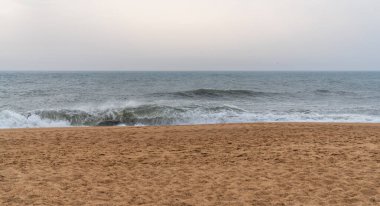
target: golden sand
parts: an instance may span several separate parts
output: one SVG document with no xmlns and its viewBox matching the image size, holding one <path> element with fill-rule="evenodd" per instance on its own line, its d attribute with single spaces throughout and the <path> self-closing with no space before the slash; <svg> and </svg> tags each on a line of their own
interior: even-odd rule
<svg viewBox="0 0 380 206">
<path fill-rule="evenodd" d="M 259 123 L 257 124 L 242 124 L 152 127 L 115 127 L 0 130 L 0 205 L 197 205 L 364 205 L 380 205 L 380 124 L 357 124 Z"/>
</svg>

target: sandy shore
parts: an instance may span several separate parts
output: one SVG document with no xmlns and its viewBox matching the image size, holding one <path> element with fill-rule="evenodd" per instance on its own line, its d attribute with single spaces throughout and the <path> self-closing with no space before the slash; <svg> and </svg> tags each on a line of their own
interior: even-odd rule
<svg viewBox="0 0 380 206">
<path fill-rule="evenodd" d="M 272 124 L 239 124 L 194 126 L 82 128 L 0 130 L 0 205 L 140 205 L 314 205 L 380 205 L 380 124 L 329 124 L 275 123 Z"/>
</svg>

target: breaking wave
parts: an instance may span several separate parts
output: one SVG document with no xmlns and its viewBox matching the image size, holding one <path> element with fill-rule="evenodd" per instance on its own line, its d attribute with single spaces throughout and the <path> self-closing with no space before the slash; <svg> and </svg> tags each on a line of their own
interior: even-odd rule
<svg viewBox="0 0 380 206">
<path fill-rule="evenodd" d="M 244 110 L 231 106 L 211 106 L 207 107 L 196 105 L 191 105 L 183 107 L 152 105 L 141 105 L 134 107 L 115 108 L 92 110 L 66 109 L 52 110 L 39 110 L 28 112 L 22 114 L 7 110 L 0 112 L 0 128 L 44 127 L 80 126 L 94 126 L 98 125 L 102 126 L 115 125 L 161 125 L 184 124 L 209 123 L 214 123 L 227 122 L 229 118 L 236 116 L 245 112 Z"/>
<path fill-rule="evenodd" d="M 243 109 L 228 105 L 219 106 L 201 105 L 173 106 L 157 105 L 141 105 L 137 106 L 114 108 L 105 108 L 92 110 L 80 109 L 37 110 L 23 113 L 18 113 L 13 111 L 7 110 L 0 111 L 0 128 L 19 128 L 42 127 L 57 127 L 80 126 L 103 126 L 126 125 L 130 126 L 141 125 L 172 125 L 195 124 L 234 123 L 257 122 L 380 122 L 380 118 L 378 116 L 351 114 L 321 114 L 306 110 L 282 112 L 270 112 L 260 113 L 250 112 Z"/>
</svg>

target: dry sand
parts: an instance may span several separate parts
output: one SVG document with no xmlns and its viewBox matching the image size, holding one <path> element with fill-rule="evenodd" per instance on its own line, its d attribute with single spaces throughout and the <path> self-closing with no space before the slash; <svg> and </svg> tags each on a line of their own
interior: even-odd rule
<svg viewBox="0 0 380 206">
<path fill-rule="evenodd" d="M 192 205 L 380 205 L 380 124 L 316 124 L 294 123 L 273 123 L 271 124 L 240 124 L 195 126 L 80 128 L 0 130 L 0 205 Z"/>
</svg>

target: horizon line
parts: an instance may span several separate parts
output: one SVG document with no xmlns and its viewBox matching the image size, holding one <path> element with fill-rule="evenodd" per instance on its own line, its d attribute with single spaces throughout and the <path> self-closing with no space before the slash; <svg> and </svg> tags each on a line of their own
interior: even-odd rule
<svg viewBox="0 0 380 206">
<path fill-rule="evenodd" d="M 0 72 L 380 72 L 380 70 L 0 70 Z"/>
</svg>

